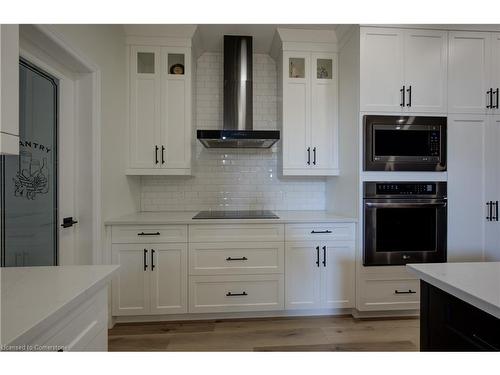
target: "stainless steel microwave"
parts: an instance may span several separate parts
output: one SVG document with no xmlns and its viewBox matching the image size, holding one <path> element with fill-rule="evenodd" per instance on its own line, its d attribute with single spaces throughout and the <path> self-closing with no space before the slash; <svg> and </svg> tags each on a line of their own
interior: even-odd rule
<svg viewBox="0 0 500 375">
<path fill-rule="evenodd" d="M 364 171 L 446 171 L 446 133 L 447 117 L 442 117 L 364 115 Z"/>
</svg>

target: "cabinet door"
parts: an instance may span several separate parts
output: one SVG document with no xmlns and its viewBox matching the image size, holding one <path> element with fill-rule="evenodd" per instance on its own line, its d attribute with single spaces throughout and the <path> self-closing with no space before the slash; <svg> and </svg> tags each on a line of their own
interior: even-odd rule
<svg viewBox="0 0 500 375">
<path fill-rule="evenodd" d="M 113 279 L 112 286 L 112 310 L 114 316 L 127 315 L 141 315 L 149 313 L 150 309 L 149 286 L 150 277 L 149 260 L 148 256 L 149 254 L 148 245 L 140 244 L 120 244 L 116 245 L 112 245 L 112 263 L 120 265 L 117 276 Z"/>
<path fill-rule="evenodd" d="M 488 99 L 487 91 L 490 89 L 491 83 L 489 68 L 490 56 L 490 34 L 478 32 L 449 32 L 449 64 L 448 101 L 448 112 L 453 113 L 486 113 L 487 109 L 486 107 Z"/>
<path fill-rule="evenodd" d="M 403 70 L 403 47 L 404 31 L 398 29 L 384 28 L 361 28 L 360 53 L 360 107 L 361 111 L 377 111 L 398 112 L 402 110 L 402 94 L 401 90 L 404 83 Z"/>
<path fill-rule="evenodd" d="M 491 111 L 495 114 L 500 114 L 500 51 L 500 33 L 491 33 L 491 56 L 492 54 L 491 75 L 492 77 L 491 84 L 494 91 L 493 100 L 494 109 Z"/>
<path fill-rule="evenodd" d="M 320 266 L 321 272 L 321 298 L 322 306 L 326 308 L 347 308 L 354 307 L 355 303 L 355 251 L 353 242 L 326 242 L 321 245 L 321 252 L 320 256 L 321 262 Z"/>
<path fill-rule="evenodd" d="M 500 202 L 500 116 L 490 116 L 488 124 L 486 138 L 486 151 L 485 160 L 486 164 L 485 187 L 485 198 L 483 204 L 485 208 L 485 217 L 489 216 L 488 207 L 484 205 L 489 201 Z M 493 220 L 491 221 L 485 220 L 485 261 L 500 261 L 500 221 Z M 496 206 L 493 209 L 493 215 L 496 216 Z"/>
<path fill-rule="evenodd" d="M 162 158 L 161 162 L 162 168 L 175 169 L 189 169 L 191 156 L 191 109 L 190 104 L 191 88 L 190 73 L 191 69 L 190 65 L 190 55 L 185 48 L 180 48 L 176 49 L 171 47 L 162 49 L 162 82 L 163 86 L 162 95 L 162 110 L 161 133 Z"/>
<path fill-rule="evenodd" d="M 443 113 L 447 112 L 447 31 L 425 30 L 407 30 L 405 33 L 404 52 L 404 71 L 406 90 L 406 102 L 407 110 L 413 112 L 438 112 Z"/>
<path fill-rule="evenodd" d="M 187 244 L 183 243 L 163 244 L 153 245 L 150 251 L 151 273 L 151 313 L 156 314 L 184 313 L 187 312 Z"/>
<path fill-rule="evenodd" d="M 285 308 L 290 310 L 297 309 L 306 309 L 317 308 L 321 306 L 320 295 L 320 277 L 319 256 L 320 251 L 316 249 L 320 243 L 308 242 L 293 242 L 285 244 L 285 289 L 286 293 L 285 302 Z"/>
<path fill-rule="evenodd" d="M 160 48 L 154 47 L 135 47 L 131 47 L 130 68 L 130 168 L 155 168 L 160 166 L 161 142 L 160 124 L 161 86 L 160 55 Z"/>
<path fill-rule="evenodd" d="M 310 167 L 312 160 L 312 150 L 307 151 L 310 146 L 310 107 L 311 103 L 310 96 L 311 87 L 310 76 L 310 53 L 296 52 L 298 53 L 284 53 L 284 58 L 283 81 L 283 139 L 282 143 L 283 159 L 283 174 L 293 173 L 294 169 L 298 173 L 305 170 Z"/>
<path fill-rule="evenodd" d="M 311 131 L 312 165 L 313 169 L 319 171 L 325 175 L 338 173 L 338 149 L 337 145 L 338 133 L 337 117 L 338 111 L 338 102 L 337 98 L 338 90 L 337 55 L 333 54 L 318 54 L 314 53 L 311 57 L 312 66 L 311 77 Z"/>
<path fill-rule="evenodd" d="M 485 202 L 483 190 L 483 185 L 485 169 L 484 160 L 485 140 L 487 125 L 487 115 L 457 115 L 449 117 L 448 124 L 448 251 L 448 261 L 476 261 L 482 259 L 484 245 L 483 240 L 483 233 L 485 218 Z"/>
</svg>

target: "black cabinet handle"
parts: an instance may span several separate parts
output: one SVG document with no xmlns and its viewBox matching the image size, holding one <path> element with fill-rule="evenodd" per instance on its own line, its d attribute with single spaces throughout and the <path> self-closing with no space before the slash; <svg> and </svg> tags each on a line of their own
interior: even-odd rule
<svg viewBox="0 0 500 375">
<path fill-rule="evenodd" d="M 313 165 L 316 165 L 316 147 L 314 147 L 313 150 Z"/>
<path fill-rule="evenodd" d="M 158 152 L 159 148 L 156 144 L 155 146 L 155 164 L 158 164 L 159 163 L 158 156 Z"/>
<path fill-rule="evenodd" d="M 499 107 L 499 88 L 497 88 L 495 92 L 496 96 L 496 103 L 495 108 L 498 109 Z"/>
<path fill-rule="evenodd" d="M 411 84 L 407 90 L 408 94 L 409 94 L 408 97 L 408 102 L 407 107 L 411 107 L 412 97 L 412 87 Z"/>
<path fill-rule="evenodd" d="M 312 234 L 329 234 L 333 232 L 331 230 L 327 230 L 319 231 L 312 230 L 311 233 Z"/>
<path fill-rule="evenodd" d="M 493 203 L 494 202 L 490 201 L 486 203 L 487 207 L 488 215 L 486 218 L 487 221 L 492 221 L 492 207 Z"/>
<path fill-rule="evenodd" d="M 242 257 L 236 258 L 228 257 L 227 256 L 226 261 L 240 261 L 238 260 L 245 261 L 249 259 L 246 257 Z"/>
<path fill-rule="evenodd" d="M 162 164 L 165 164 L 164 154 L 166 149 L 165 148 L 162 144 L 162 148 L 161 161 Z"/>
<path fill-rule="evenodd" d="M 405 86 L 403 85 L 404 86 L 400 89 L 401 97 L 401 101 L 400 106 L 403 107 L 405 106 Z"/>
<path fill-rule="evenodd" d="M 311 157 L 310 152 L 311 151 L 309 146 L 307 149 L 308 156 L 307 165 L 310 165 L 310 161 Z"/>
<path fill-rule="evenodd" d="M 146 249 L 144 249 L 144 256 L 143 260 L 144 266 L 144 271 L 146 271 L 148 266 L 147 263 L 147 256 L 148 250 Z"/>
<path fill-rule="evenodd" d="M 495 214 L 494 221 L 499 221 L 499 202 L 497 201 L 494 202 L 495 208 Z"/>
<path fill-rule="evenodd" d="M 156 232 L 150 233 L 141 232 L 136 235 L 141 236 L 153 236 L 160 235 L 160 232 Z"/>
<path fill-rule="evenodd" d="M 154 261 L 154 257 L 155 251 L 154 249 L 151 249 L 151 270 L 153 271 L 155 267 Z"/>
<path fill-rule="evenodd" d="M 226 293 L 226 296 L 230 297 L 235 296 L 247 296 L 248 294 L 247 295 L 246 291 L 241 292 L 243 293 L 234 293 L 230 292 Z"/>
<path fill-rule="evenodd" d="M 325 246 L 323 246 L 323 262 L 322 262 L 324 267 L 326 267 L 326 251 L 327 247 Z"/>
<path fill-rule="evenodd" d="M 485 107 L 488 108 L 493 108 L 493 98 L 492 100 L 493 89 L 491 88 L 487 91 L 487 95 L 489 96 L 489 104 Z"/>
<path fill-rule="evenodd" d="M 394 293 L 397 294 L 416 294 L 417 292 L 410 289 L 407 291 L 403 291 L 395 290 Z"/>
<path fill-rule="evenodd" d="M 317 255 L 316 253 L 317 257 L 316 262 L 317 267 L 319 267 L 319 262 L 320 264 L 319 258 L 319 254 L 320 248 L 318 245 L 316 248 Z"/>
</svg>

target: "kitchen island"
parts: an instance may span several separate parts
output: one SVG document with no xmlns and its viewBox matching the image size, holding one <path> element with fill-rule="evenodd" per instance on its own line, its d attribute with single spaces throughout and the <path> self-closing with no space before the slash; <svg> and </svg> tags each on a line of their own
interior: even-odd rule
<svg viewBox="0 0 500 375">
<path fill-rule="evenodd" d="M 458 263 L 410 264 L 406 266 L 421 279 L 421 308 L 420 339 L 421 351 L 500 351 L 500 262 L 477 262 L 475 263 Z"/>
<path fill-rule="evenodd" d="M 1 278 L 1 350 L 10 351 L 107 351 L 108 293 L 108 285 L 118 266 L 110 265 L 93 266 L 20 267 L 0 268 Z"/>
</svg>

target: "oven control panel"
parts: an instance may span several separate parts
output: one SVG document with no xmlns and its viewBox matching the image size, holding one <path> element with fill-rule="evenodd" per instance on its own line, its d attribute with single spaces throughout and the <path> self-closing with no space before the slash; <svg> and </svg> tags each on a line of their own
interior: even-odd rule
<svg viewBox="0 0 500 375">
<path fill-rule="evenodd" d="M 436 195 L 436 185 L 433 183 L 376 183 L 376 194 L 379 195 Z"/>
</svg>

